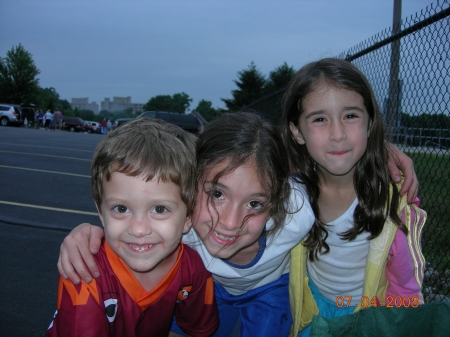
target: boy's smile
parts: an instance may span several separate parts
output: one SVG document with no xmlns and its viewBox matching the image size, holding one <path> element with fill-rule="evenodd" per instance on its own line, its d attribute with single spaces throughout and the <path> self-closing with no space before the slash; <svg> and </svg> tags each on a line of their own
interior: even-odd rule
<svg viewBox="0 0 450 337">
<path fill-rule="evenodd" d="M 109 181 L 103 181 L 103 190 L 102 201 L 99 212 L 105 231 L 105 237 L 110 247 L 125 263 L 137 278 L 139 274 L 166 268 L 175 261 L 182 233 L 190 228 L 190 219 L 186 217 L 187 209 L 181 198 L 180 188 L 175 183 L 159 181 L 155 179 L 146 182 L 141 176 L 134 177 L 118 172 L 113 172 Z"/>
</svg>

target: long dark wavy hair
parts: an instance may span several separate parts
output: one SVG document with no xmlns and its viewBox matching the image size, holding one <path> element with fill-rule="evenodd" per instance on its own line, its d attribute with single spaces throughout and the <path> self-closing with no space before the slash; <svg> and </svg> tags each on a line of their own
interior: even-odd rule
<svg viewBox="0 0 450 337">
<path fill-rule="evenodd" d="M 220 178 L 241 166 L 253 162 L 258 173 L 258 178 L 262 186 L 267 192 L 269 197 L 262 209 L 257 212 L 249 214 L 242 221 L 241 228 L 251 216 L 257 215 L 268 210 L 275 225 L 265 233 L 268 235 L 274 234 L 283 226 L 288 208 L 290 190 L 289 179 L 289 164 L 285 148 L 278 128 L 254 113 L 244 112 L 237 112 L 222 115 L 208 125 L 198 139 L 196 148 L 197 164 L 197 186 L 205 192 L 204 183 L 209 172 L 219 163 L 228 162 L 227 166 L 215 175 L 212 181 L 212 185 L 217 185 Z M 208 195 L 208 203 L 209 205 L 214 188 Z"/>
<path fill-rule="evenodd" d="M 282 101 L 283 114 L 282 119 L 282 135 L 290 161 L 291 171 L 300 178 L 299 182 L 305 184 L 316 221 L 303 244 L 308 248 L 310 261 L 317 257 L 319 253 L 323 254 L 329 252 L 329 247 L 325 241 L 328 235 L 326 224 L 321 221 L 318 202 L 320 193 L 320 179 L 314 168 L 316 164 L 308 152 L 305 145 L 300 145 L 295 139 L 290 129 L 290 123 L 299 128 L 299 118 L 303 111 L 303 103 L 308 94 L 312 93 L 321 86 L 326 86 L 353 91 L 362 97 L 369 116 L 369 135 L 366 151 L 356 165 L 353 180 L 354 188 L 358 199 L 358 203 L 354 212 L 354 227 L 341 234 L 342 239 L 351 241 L 364 232 L 370 232 L 369 240 L 376 238 L 381 232 L 388 216 L 403 231 L 407 234 L 407 230 L 397 213 L 399 198 L 397 186 L 391 181 L 387 167 L 388 152 L 385 146 L 385 132 L 381 113 L 368 80 L 357 68 L 347 61 L 333 58 L 327 58 L 307 64 L 296 73 L 289 84 Z M 392 189 L 392 197 L 388 190 Z"/>
</svg>

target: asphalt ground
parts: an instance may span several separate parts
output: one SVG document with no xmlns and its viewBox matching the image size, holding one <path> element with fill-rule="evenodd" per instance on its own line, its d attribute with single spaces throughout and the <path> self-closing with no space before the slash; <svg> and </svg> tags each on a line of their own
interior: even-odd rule
<svg viewBox="0 0 450 337">
<path fill-rule="evenodd" d="M 56 310 L 57 286 L 59 276 L 56 265 L 61 243 L 70 230 L 79 224 L 85 222 L 101 226 L 90 192 L 90 164 L 93 152 L 103 136 L 95 134 L 88 134 L 9 127 L 0 127 L 0 311 L 0 337 L 25 337 L 44 336 Z M 237 328 L 232 337 L 238 336 Z"/>
<path fill-rule="evenodd" d="M 0 127 L 0 283 L 0 337 L 43 336 L 51 321 L 56 308 L 56 296 L 58 276 L 56 265 L 60 245 L 63 239 L 72 228 L 83 222 L 100 225 L 95 206 L 90 194 L 90 162 L 95 147 L 102 138 L 100 135 L 40 130 L 12 127 Z"/>
</svg>

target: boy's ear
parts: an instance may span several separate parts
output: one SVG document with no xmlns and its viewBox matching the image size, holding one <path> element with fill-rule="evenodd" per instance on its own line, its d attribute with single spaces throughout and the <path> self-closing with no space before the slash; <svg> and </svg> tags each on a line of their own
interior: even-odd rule
<svg viewBox="0 0 450 337">
<path fill-rule="evenodd" d="M 183 228 L 183 234 L 185 234 L 189 231 L 192 226 L 192 220 L 190 216 L 189 216 L 185 218 L 187 219 L 186 220 Z"/>
<path fill-rule="evenodd" d="M 291 122 L 289 124 L 290 130 L 294 138 L 297 142 L 298 144 L 303 145 L 305 144 L 305 142 L 303 137 L 298 127 L 296 126 Z"/>
</svg>

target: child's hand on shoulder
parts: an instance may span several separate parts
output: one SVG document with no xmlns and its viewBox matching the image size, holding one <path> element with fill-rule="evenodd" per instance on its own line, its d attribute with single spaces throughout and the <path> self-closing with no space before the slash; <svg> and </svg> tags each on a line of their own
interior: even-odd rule
<svg viewBox="0 0 450 337">
<path fill-rule="evenodd" d="M 74 228 L 71 232 L 64 240 L 60 248 L 60 254 L 57 265 L 60 275 L 65 279 L 69 279 L 75 284 L 79 284 L 82 278 L 87 283 L 92 282 L 92 275 L 96 278 L 100 276 L 99 271 L 94 259 L 93 254 L 97 254 L 104 234 L 102 228 L 85 223 Z"/>
<path fill-rule="evenodd" d="M 414 203 L 418 194 L 419 182 L 416 175 L 414 168 L 413 160 L 405 154 L 393 144 L 388 142 L 385 144 L 389 153 L 388 167 L 391 177 L 395 183 L 401 183 L 402 173 L 403 173 L 405 179 L 399 193 L 402 196 L 407 193 L 407 200 L 408 204 Z"/>
</svg>

